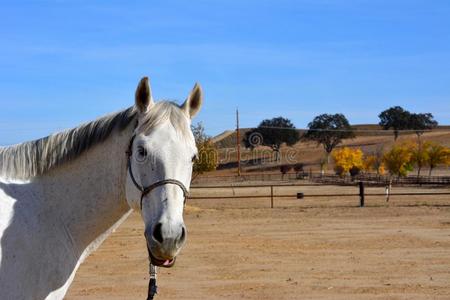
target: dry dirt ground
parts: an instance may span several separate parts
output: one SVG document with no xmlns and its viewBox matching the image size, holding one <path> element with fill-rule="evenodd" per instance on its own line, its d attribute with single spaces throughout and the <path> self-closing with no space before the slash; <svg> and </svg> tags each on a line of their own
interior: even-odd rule
<svg viewBox="0 0 450 300">
<path fill-rule="evenodd" d="M 392 198 L 389 204 L 385 203 L 382 197 L 369 197 L 365 208 L 357 207 L 358 201 L 357 197 L 275 200 L 275 209 L 269 209 L 269 199 L 232 200 L 191 200 L 186 210 L 185 217 L 188 228 L 188 242 L 180 255 L 174 268 L 159 270 L 159 299 L 450 299 L 450 195 L 428 197 L 404 196 Z M 148 279 L 147 255 L 143 235 L 143 226 L 139 214 L 133 213 L 125 223 L 94 253 L 82 264 L 65 299 L 145 299 Z M 354 193 L 356 188 L 317 187 L 299 188 L 290 188 L 308 193 Z M 231 191 L 203 191 L 195 193 L 225 194 Z M 397 188 L 393 192 L 420 191 L 415 189 Z M 262 189 L 245 191 L 250 194 L 263 193 Z M 383 191 L 379 189 L 369 189 L 368 193 Z M 425 190 L 421 191 L 441 192 L 450 190 Z M 276 192 L 281 193 L 293 192 L 282 189 Z"/>
</svg>

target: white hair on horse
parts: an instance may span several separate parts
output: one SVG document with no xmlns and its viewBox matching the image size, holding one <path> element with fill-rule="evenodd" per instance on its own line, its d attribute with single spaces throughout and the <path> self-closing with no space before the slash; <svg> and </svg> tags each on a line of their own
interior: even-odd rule
<svg viewBox="0 0 450 300">
<path fill-rule="evenodd" d="M 128 109 L 102 117 L 94 121 L 83 124 L 75 128 L 61 132 L 53 134 L 44 138 L 7 147 L 0 147 L 0 177 L 7 179 L 27 180 L 39 175 L 43 174 L 52 169 L 76 158 L 94 146 L 106 140 L 115 130 L 122 131 L 136 118 L 137 112 L 134 106 Z M 182 136 L 186 136 L 190 133 L 189 128 L 188 118 L 176 103 L 168 101 L 163 101 L 157 103 L 151 107 L 149 111 L 142 117 L 142 121 L 137 128 L 137 132 L 145 132 L 166 121 L 170 121 L 176 130 Z"/>
<path fill-rule="evenodd" d="M 141 119 L 137 129 L 137 133 L 148 132 L 153 128 L 169 120 L 174 127 L 177 133 L 181 134 L 181 137 L 185 138 L 191 135 L 191 131 L 189 127 L 190 121 L 188 116 L 180 108 L 176 103 L 169 101 L 163 101 L 155 104 Z"/>
<path fill-rule="evenodd" d="M 73 280 L 79 266 L 134 209 L 140 212 L 144 225 L 144 233 L 150 265 L 157 267 L 172 267 L 186 240 L 187 231 L 183 217 L 184 204 L 189 191 L 194 160 L 198 151 L 190 126 L 192 118 L 199 112 L 203 97 L 201 88 L 197 83 L 181 106 L 169 101 L 153 102 L 148 76 L 143 77 L 138 84 L 135 95 L 134 106 L 77 127 L 38 140 L 0 148 L 0 299 L 33 299 L 62 300 Z M 156 279 L 154 275 L 148 289 L 150 298 L 154 295 Z"/>
</svg>

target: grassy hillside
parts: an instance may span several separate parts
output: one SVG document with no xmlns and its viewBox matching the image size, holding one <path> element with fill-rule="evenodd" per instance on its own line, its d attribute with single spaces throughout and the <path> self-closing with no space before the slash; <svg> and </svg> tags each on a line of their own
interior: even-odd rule
<svg viewBox="0 0 450 300">
<path fill-rule="evenodd" d="M 271 148 L 262 146 L 252 151 L 245 149 L 241 139 L 241 164 L 244 172 L 253 172 L 273 170 L 278 170 L 280 164 L 288 164 L 303 163 L 306 169 L 316 171 L 320 170 L 320 161 L 324 158 L 325 153 L 322 147 L 313 142 L 305 141 L 300 141 L 292 147 L 283 146 L 281 150 L 281 161 L 277 162 L 273 161 Z M 382 146 L 387 151 L 394 143 L 394 139 L 391 132 L 374 132 L 366 131 L 380 128 L 376 125 L 355 125 L 356 138 L 344 140 L 340 147 L 344 146 L 361 148 L 365 152 L 371 152 Z M 237 156 L 235 146 L 236 132 L 229 133 L 222 139 L 216 140 L 216 145 L 219 151 L 220 168 L 214 173 L 228 173 L 236 171 L 237 163 Z M 437 142 L 450 148 L 450 126 L 442 126 L 437 129 L 423 134 L 422 140 Z M 400 136 L 397 142 L 409 140 L 417 140 L 416 133 L 407 133 Z M 241 137 L 250 129 L 241 129 Z M 332 164 L 328 167 L 332 171 Z"/>
<path fill-rule="evenodd" d="M 356 125 L 352 125 L 353 130 L 354 129 L 356 137 L 380 137 L 378 136 L 387 137 L 393 137 L 393 132 L 384 130 L 377 124 L 360 124 Z M 236 131 L 228 130 L 214 137 L 213 136 L 213 141 L 219 149 L 227 148 L 231 148 L 235 147 L 236 143 Z M 251 130 L 251 128 L 241 128 L 240 131 L 240 142 L 242 147 L 244 147 L 243 140 L 247 131 Z M 443 131 L 450 132 L 450 125 L 446 125 L 444 126 L 439 126 L 432 132 L 441 132 Z M 301 135 L 307 131 L 306 129 L 297 129 L 300 134 Z M 401 134 L 402 135 L 410 136 L 412 134 L 408 132 L 409 133 Z"/>
</svg>

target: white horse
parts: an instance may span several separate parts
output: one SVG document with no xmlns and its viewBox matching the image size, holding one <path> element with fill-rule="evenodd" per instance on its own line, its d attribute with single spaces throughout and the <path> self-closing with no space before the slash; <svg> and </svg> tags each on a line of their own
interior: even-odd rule
<svg viewBox="0 0 450 300">
<path fill-rule="evenodd" d="M 0 296 L 1 300 L 42 299 L 62 299 L 69 287 L 81 262 L 135 209 L 140 211 L 145 225 L 145 235 L 152 265 L 171 267 L 186 238 L 186 231 L 183 219 L 183 204 L 190 184 L 193 161 L 197 154 L 194 138 L 190 128 L 191 119 L 196 115 L 202 105 L 202 90 L 197 84 L 181 107 L 171 102 L 154 103 L 147 77 L 143 78 L 137 87 L 134 106 L 130 108 L 69 130 L 38 140 L 0 149 Z"/>
</svg>

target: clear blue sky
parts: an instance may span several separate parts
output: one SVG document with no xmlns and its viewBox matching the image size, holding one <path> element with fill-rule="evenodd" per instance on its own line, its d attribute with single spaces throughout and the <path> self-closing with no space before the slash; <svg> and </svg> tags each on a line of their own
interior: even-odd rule
<svg viewBox="0 0 450 300">
<path fill-rule="evenodd" d="M 198 119 L 204 122 L 208 133 L 213 135 L 234 126 L 234 109 L 240 107 L 242 127 L 257 126 L 262 119 L 281 115 L 290 118 L 297 127 L 304 127 L 316 114 L 342 112 L 354 123 L 376 123 L 379 111 L 398 104 L 413 112 L 431 112 L 440 123 L 450 124 L 450 0 L 421 1 L 415 0 L 303 0 L 289 1 L 285 0 L 131 1 L 56 1 L 2 1 L 0 12 L 0 144 L 10 144 L 44 136 L 55 131 L 73 127 L 80 123 L 132 105 L 136 83 L 144 75 L 150 76 L 155 97 L 183 101 L 195 81 L 201 82 L 205 92 L 204 107 Z"/>
</svg>

